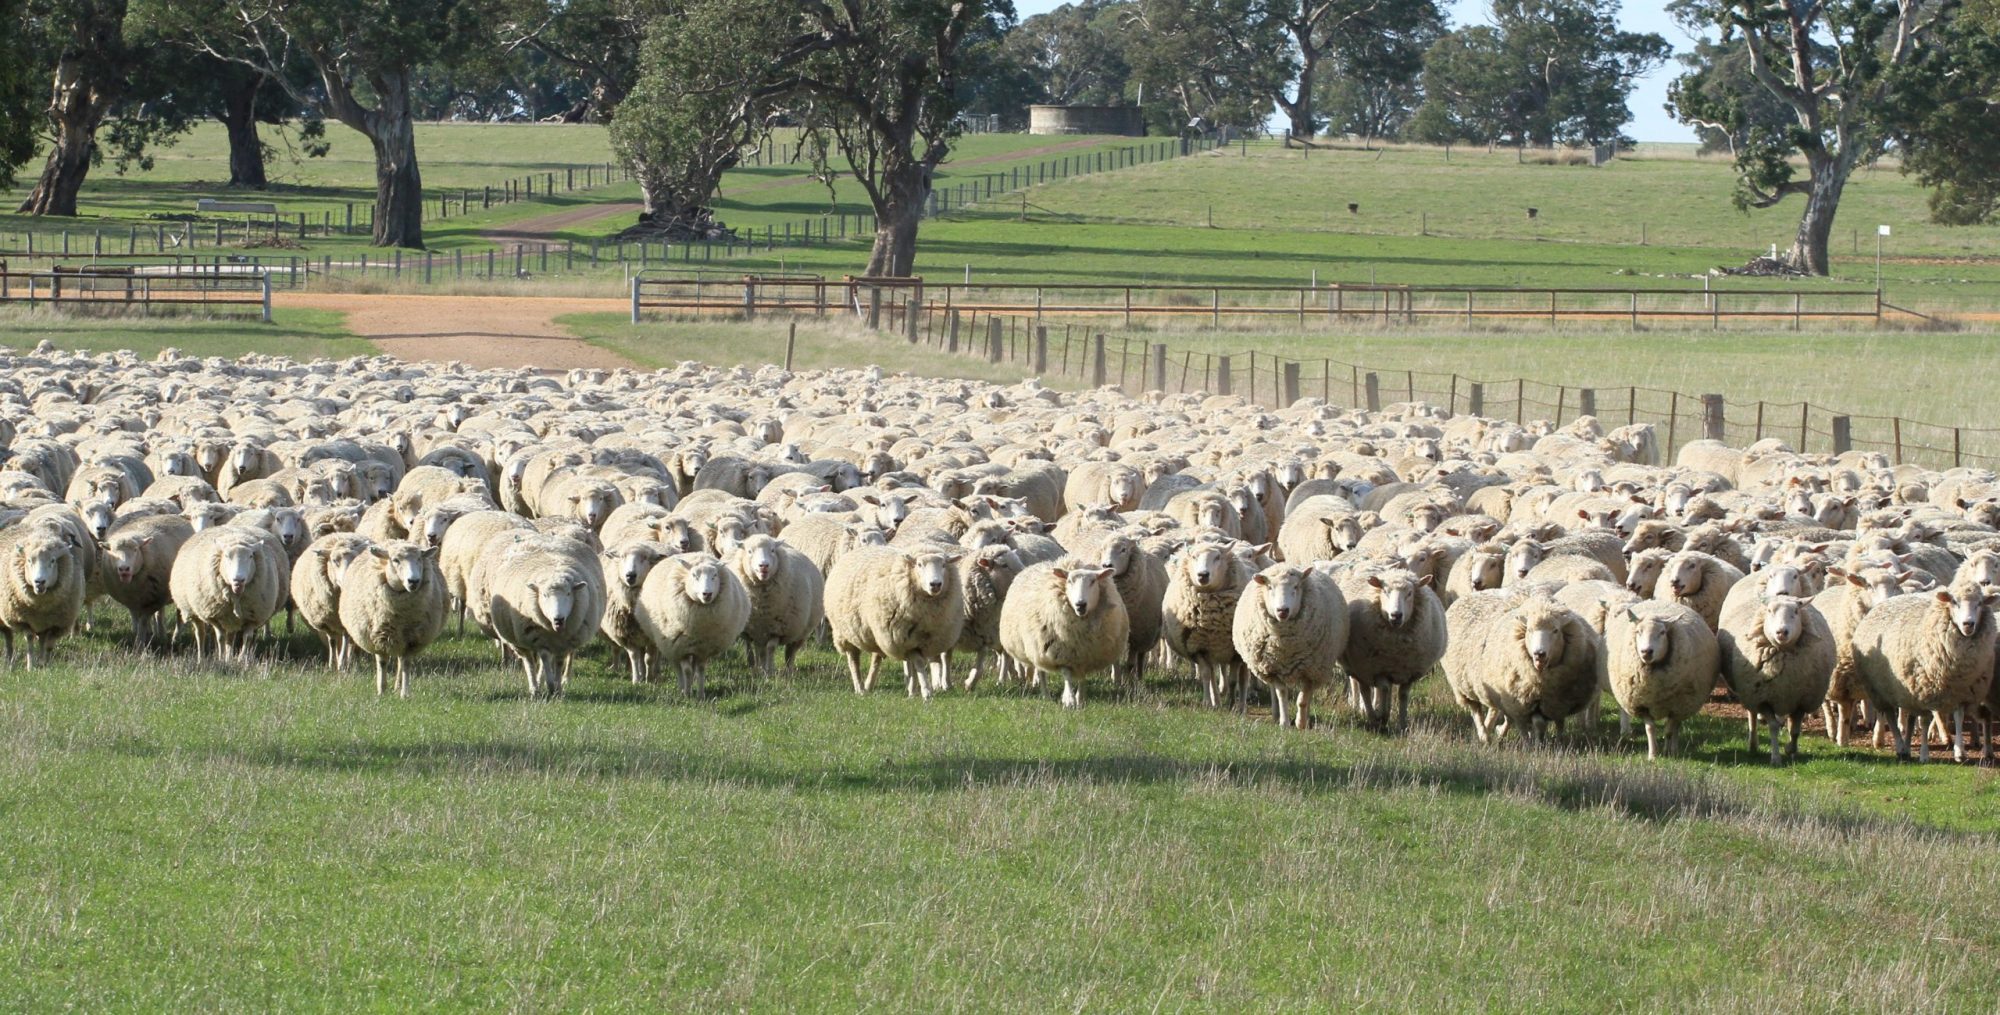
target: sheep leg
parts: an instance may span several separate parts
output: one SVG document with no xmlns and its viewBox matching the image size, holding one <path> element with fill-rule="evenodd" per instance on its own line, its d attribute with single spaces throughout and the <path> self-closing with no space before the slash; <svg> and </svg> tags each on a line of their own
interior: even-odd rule
<svg viewBox="0 0 2000 1015">
<path fill-rule="evenodd" d="M 1747 714 L 1748 728 L 1748 750 L 1753 753 L 1757 751 L 1759 744 L 1758 731 L 1758 713 L 1751 711 Z"/>
<path fill-rule="evenodd" d="M 688 696 L 692 693 L 693 685 L 689 659 L 681 658 L 676 663 L 680 689 L 684 697 Z"/>
<path fill-rule="evenodd" d="M 922 700 L 928 701 L 932 695 L 926 665 L 914 657 L 903 660 L 906 682 L 906 691 L 912 696 L 921 695 Z"/>
<path fill-rule="evenodd" d="M 385 676 L 382 658 L 379 654 L 374 656 L 374 660 L 376 679 L 376 691 L 379 697 L 385 693 Z"/>
<path fill-rule="evenodd" d="M 1206 663 L 1197 660 L 1193 663 L 1197 678 L 1204 691 L 1207 704 L 1210 708 L 1219 708 L 1217 689 L 1212 672 Z"/>
<path fill-rule="evenodd" d="M 979 649 L 974 654 L 973 662 L 963 683 L 963 690 L 970 692 L 975 686 L 986 666 L 989 656 L 988 649 Z"/>
<path fill-rule="evenodd" d="M 1062 695 L 1062 706 L 1066 708 L 1079 708 L 1082 703 L 1081 683 L 1072 670 L 1064 670 L 1064 685 Z"/>
<path fill-rule="evenodd" d="M 1647 744 L 1647 756 L 1650 761 L 1658 758 L 1655 727 L 1655 722 L 1650 718 L 1643 721 Z"/>
<path fill-rule="evenodd" d="M 524 655 L 521 660 L 526 677 L 529 697 L 533 699 L 539 695 L 540 687 L 534 665 Z"/>
<path fill-rule="evenodd" d="M 1964 742 L 1964 727 L 1965 709 L 1962 704 L 1953 709 L 1953 724 L 1952 747 L 1954 762 L 1962 763 L 1965 759 Z"/>
<path fill-rule="evenodd" d="M 1845 746 L 1848 732 L 1847 728 L 1848 720 L 1846 704 L 1829 700 L 1822 705 L 1822 716 L 1826 729 L 1837 746 Z"/>
<path fill-rule="evenodd" d="M 1293 711 L 1296 728 L 1303 730 L 1310 729 L 1312 724 L 1310 713 L 1310 687 L 1300 689 L 1297 693 Z"/>
<path fill-rule="evenodd" d="M 1791 760 L 1796 760 L 1799 740 L 1802 732 L 1805 720 L 1804 714 L 1796 714 L 1790 717 L 1789 743 L 1787 755 Z"/>
<path fill-rule="evenodd" d="M 1670 755 L 1679 755 L 1681 751 L 1681 720 L 1670 720 L 1668 724 L 1667 743 L 1667 750 Z"/>
<path fill-rule="evenodd" d="M 871 691 L 876 683 L 882 661 L 882 655 L 871 653 L 869 659 L 869 664 L 862 685 L 864 691 Z"/>
<path fill-rule="evenodd" d="M 1913 711 L 1910 722 L 1911 728 L 1910 735 L 1913 739 L 1920 737 L 1917 749 L 1919 763 L 1928 763 L 1930 751 L 1930 734 L 1929 725 L 1932 713 L 1925 711 Z"/>
<path fill-rule="evenodd" d="M 706 697 L 706 679 L 705 662 L 698 659 L 690 662 L 694 677 L 697 697 Z"/>
<path fill-rule="evenodd" d="M 1780 751 L 1782 730 L 1784 723 L 1774 711 L 1768 718 L 1770 737 L 1770 761 L 1773 766 L 1781 764 L 1781 756 Z"/>
<path fill-rule="evenodd" d="M 796 681 L 797 677 L 796 664 L 796 657 L 801 648 L 801 644 L 789 644 L 784 647 L 784 664 L 785 676 L 788 682 Z"/>
<path fill-rule="evenodd" d="M 1407 730 L 1409 723 L 1408 716 L 1410 691 L 1411 685 L 1407 683 L 1397 684 L 1397 727 L 1401 730 Z"/>
<path fill-rule="evenodd" d="M 860 670 L 860 654 L 858 650 L 850 649 L 843 649 L 841 653 L 848 667 L 853 690 L 857 695 L 865 693 Z"/>
<path fill-rule="evenodd" d="M 1291 717 L 1285 695 L 1278 690 L 1275 685 L 1271 685 L 1274 691 L 1273 718 L 1282 729 L 1291 726 Z"/>
<path fill-rule="evenodd" d="M 627 649 L 626 652 L 630 674 L 631 683 L 636 686 L 641 683 L 642 676 L 640 654 L 636 649 Z"/>
</svg>

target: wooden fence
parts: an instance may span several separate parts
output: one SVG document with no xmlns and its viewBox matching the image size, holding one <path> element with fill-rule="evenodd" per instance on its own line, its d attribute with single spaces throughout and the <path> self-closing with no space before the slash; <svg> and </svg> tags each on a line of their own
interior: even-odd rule
<svg viewBox="0 0 2000 1015">
<path fill-rule="evenodd" d="M 151 314 L 155 312 L 222 314 L 252 313 L 265 322 L 271 321 L 271 277 L 267 272 L 148 268 L 132 270 L 98 269 L 83 271 L 11 271 L 0 261 L 0 304 L 43 306 L 72 311 Z"/>
</svg>

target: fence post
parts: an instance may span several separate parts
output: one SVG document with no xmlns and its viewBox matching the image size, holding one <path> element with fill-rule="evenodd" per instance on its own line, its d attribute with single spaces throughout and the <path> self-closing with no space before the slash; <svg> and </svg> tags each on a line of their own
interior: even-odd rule
<svg viewBox="0 0 2000 1015">
<path fill-rule="evenodd" d="M 947 312 L 947 329 L 945 350 L 949 353 L 957 353 L 961 321 L 961 311 L 954 309 Z"/>
<path fill-rule="evenodd" d="M 1666 448 L 1663 452 L 1663 457 L 1675 455 L 1677 447 L 1678 405 L 1678 391 L 1670 392 L 1670 403 L 1668 425 L 1668 436 Z"/>
<path fill-rule="evenodd" d="M 870 301 L 867 322 L 869 328 L 873 330 L 879 330 L 880 326 L 882 297 L 881 289 L 877 287 L 870 287 Z"/>
<path fill-rule="evenodd" d="M 264 323 L 270 323 L 272 319 L 272 286 L 269 272 L 262 274 L 261 283 L 261 291 L 262 299 L 261 318 Z"/>
<path fill-rule="evenodd" d="M 1583 415 L 1596 416 L 1596 406 L 1594 389 L 1584 388 L 1579 390 L 1579 413 Z"/>
<path fill-rule="evenodd" d="M 794 318 L 789 324 L 784 356 L 784 370 L 788 373 L 792 372 L 797 330 L 797 323 Z"/>
<path fill-rule="evenodd" d="M 1295 361 L 1285 361 L 1282 366 L 1283 382 L 1283 398 L 1281 407 L 1287 407 L 1292 405 L 1300 399 L 1300 364 Z"/>
<path fill-rule="evenodd" d="M 1364 407 L 1370 411 L 1380 411 L 1380 388 L 1378 375 L 1372 371 L 1364 375 L 1365 402 Z"/>
<path fill-rule="evenodd" d="M 1470 382 L 1468 396 L 1468 414 L 1476 417 L 1484 415 L 1484 401 L 1483 384 L 1478 382 Z"/>
<path fill-rule="evenodd" d="M 1216 393 L 1220 395 L 1231 395 L 1231 382 L 1230 357 L 1226 355 L 1220 355 L 1215 357 L 1217 373 L 1216 380 Z"/>
<path fill-rule="evenodd" d="M 1047 326 L 1038 324 L 1034 330 L 1031 365 L 1033 373 L 1038 376 L 1046 373 L 1048 357 L 1048 331 Z"/>
<path fill-rule="evenodd" d="M 1703 394 L 1701 398 L 1703 405 L 1703 432 L 1705 438 L 1718 441 L 1724 440 L 1724 418 L 1723 397 L 1719 394 Z"/>
<path fill-rule="evenodd" d="M 1894 464 L 1901 464 L 1903 460 L 1903 450 L 1901 432 L 1901 416 L 1896 416 L 1891 419 L 1894 450 Z"/>
<path fill-rule="evenodd" d="M 631 323 L 637 325 L 640 321 L 640 289 L 641 279 L 635 276 L 631 281 L 630 306 L 630 315 Z"/>
<path fill-rule="evenodd" d="M 1831 417 L 1831 426 L 1834 454 L 1841 454 L 1852 450 L 1851 427 L 1851 419 L 1846 415 Z"/>
<path fill-rule="evenodd" d="M 1104 386 L 1107 380 L 1106 357 L 1106 337 L 1100 332 L 1094 336 L 1092 344 L 1092 378 L 1091 387 L 1096 388 Z"/>
<path fill-rule="evenodd" d="M 1002 361 L 1003 340 L 1002 321 L 998 316 L 988 318 L 988 331 L 986 357 L 989 363 L 998 363 Z"/>
<path fill-rule="evenodd" d="M 1152 343 L 1150 347 L 1150 355 L 1149 386 L 1151 390 L 1166 391 L 1167 346 L 1162 343 Z"/>
</svg>

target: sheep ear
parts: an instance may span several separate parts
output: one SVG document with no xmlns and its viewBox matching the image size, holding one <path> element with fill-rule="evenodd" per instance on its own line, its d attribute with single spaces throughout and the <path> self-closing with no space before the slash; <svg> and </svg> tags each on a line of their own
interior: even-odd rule
<svg viewBox="0 0 2000 1015">
<path fill-rule="evenodd" d="M 993 566 L 993 561 L 988 558 L 982 557 L 975 560 L 974 566 L 981 570 L 991 570 Z"/>
<path fill-rule="evenodd" d="M 1324 516 L 1319 519 L 1322 524 L 1329 528 L 1335 527 L 1340 519 L 1338 516 Z"/>
<path fill-rule="evenodd" d="M 1270 581 L 1265 574 L 1260 573 L 1251 578 L 1256 584 L 1268 586 Z"/>
<path fill-rule="evenodd" d="M 1430 587 L 1433 585 L 1434 575 L 1428 574 L 1419 577 L 1418 581 L 1419 587 Z"/>
<path fill-rule="evenodd" d="M 1383 588 L 1383 583 L 1379 576 L 1370 574 L 1366 580 L 1368 585 L 1376 589 Z"/>
<path fill-rule="evenodd" d="M 588 582 L 583 580 L 578 580 L 571 583 L 572 592 L 581 591 L 588 585 Z"/>
<path fill-rule="evenodd" d="M 370 555 L 381 560 L 386 560 L 390 559 L 390 555 L 386 549 L 378 545 L 371 545 L 366 549 Z"/>
<path fill-rule="evenodd" d="M 1111 568 L 1107 567 L 1099 567 L 1093 580 L 1100 583 L 1114 578 L 1114 576 Z"/>
<path fill-rule="evenodd" d="M 1937 601 L 1944 604 L 1950 604 L 1953 600 L 1951 592 L 1946 589 L 1941 589 L 1935 593 Z"/>
</svg>

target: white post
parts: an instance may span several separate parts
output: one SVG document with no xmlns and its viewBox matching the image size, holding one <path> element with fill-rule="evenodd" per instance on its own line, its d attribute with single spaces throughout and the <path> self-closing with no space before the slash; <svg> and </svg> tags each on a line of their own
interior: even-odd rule
<svg viewBox="0 0 2000 1015">
<path fill-rule="evenodd" d="M 635 277 L 630 280 L 630 322 L 636 326 L 640 321 L 640 279 Z"/>
<path fill-rule="evenodd" d="M 272 320 L 272 286 L 270 274 L 266 272 L 261 277 L 262 301 L 262 321 L 269 324 Z"/>
</svg>

